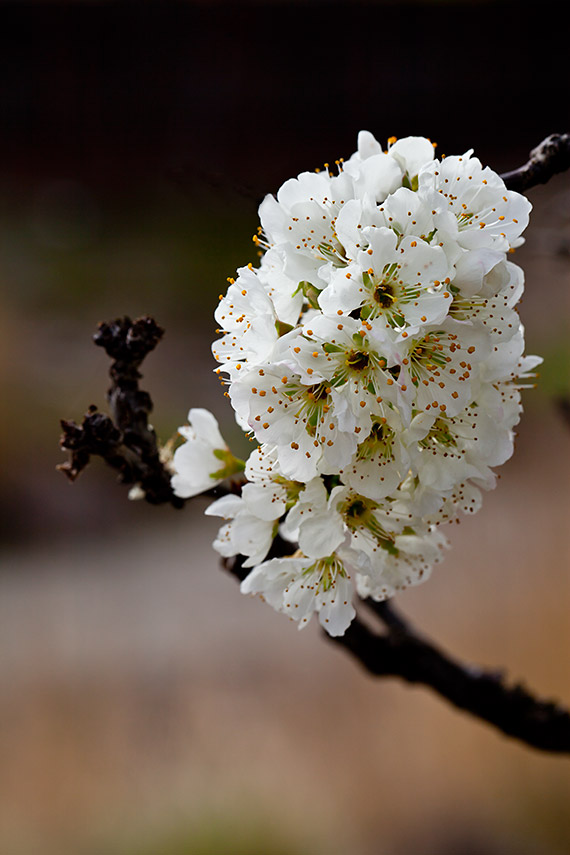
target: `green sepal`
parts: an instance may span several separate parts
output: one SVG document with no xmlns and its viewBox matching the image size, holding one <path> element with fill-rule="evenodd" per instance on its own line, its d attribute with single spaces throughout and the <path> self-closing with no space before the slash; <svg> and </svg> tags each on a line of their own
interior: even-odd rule
<svg viewBox="0 0 570 855">
<path fill-rule="evenodd" d="M 223 480 L 233 475 L 241 473 L 245 470 L 245 461 L 238 458 L 233 455 L 230 450 L 226 449 L 216 449 L 212 452 L 216 458 L 224 463 L 221 469 L 209 474 L 211 479 L 216 481 Z"/>
<path fill-rule="evenodd" d="M 405 187 L 415 192 L 418 190 L 419 184 L 419 180 L 418 175 L 412 176 L 411 181 L 407 172 L 403 178 L 402 185 Z"/>
<path fill-rule="evenodd" d="M 275 327 L 279 337 L 284 335 L 294 329 L 294 326 L 279 320 L 275 320 Z"/>
<path fill-rule="evenodd" d="M 297 289 L 293 293 L 294 297 L 300 290 L 303 293 L 311 308 L 318 310 L 320 309 L 318 302 L 318 297 L 321 291 L 317 287 L 310 282 L 305 280 L 299 282 Z"/>
<path fill-rule="evenodd" d="M 391 555 L 398 557 L 399 553 L 399 549 L 396 547 L 394 541 L 390 540 L 379 539 L 378 542 L 379 546 L 386 551 Z"/>
</svg>

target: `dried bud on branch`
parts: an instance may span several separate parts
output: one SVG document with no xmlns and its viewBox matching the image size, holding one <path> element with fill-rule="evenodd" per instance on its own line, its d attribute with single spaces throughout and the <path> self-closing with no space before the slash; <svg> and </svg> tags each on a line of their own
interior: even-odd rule
<svg viewBox="0 0 570 855">
<path fill-rule="evenodd" d="M 113 418 L 97 412 L 96 407 L 91 407 L 80 426 L 72 421 L 62 421 L 63 434 L 59 443 L 63 449 L 71 452 L 70 460 L 57 468 L 74 481 L 88 463 L 92 455 L 98 456 L 120 473 L 120 482 L 130 485 L 139 484 L 147 501 L 152 504 L 169 503 L 177 508 L 183 507 L 184 501 L 173 493 L 170 481 L 172 475 L 161 462 L 156 434 L 147 421 L 153 405 L 148 392 L 139 389 L 140 365 L 161 339 L 165 331 L 151 318 L 145 316 L 133 321 L 127 317 L 100 324 L 94 338 L 95 344 L 104 348 L 107 354 L 114 360 L 109 371 L 112 382 L 107 394 Z"/>
</svg>

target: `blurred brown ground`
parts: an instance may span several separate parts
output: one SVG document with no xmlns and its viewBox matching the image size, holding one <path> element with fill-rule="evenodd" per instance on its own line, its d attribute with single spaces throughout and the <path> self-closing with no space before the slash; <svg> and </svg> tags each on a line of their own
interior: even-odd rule
<svg viewBox="0 0 570 855">
<path fill-rule="evenodd" d="M 350 154 L 360 125 L 379 133 L 437 132 L 445 151 L 474 145 L 483 159 L 497 169 L 512 168 L 548 132 L 565 130 L 543 93 L 567 94 L 559 29 L 548 26 L 548 41 L 509 13 L 508 4 L 495 4 L 483 54 L 499 58 L 467 73 L 481 53 L 478 24 L 462 28 L 460 67 L 442 65 L 435 35 L 458 12 L 484 14 L 470 4 L 415 5 L 405 51 L 389 38 L 376 58 L 355 36 L 382 17 L 367 3 L 348 27 L 335 104 L 299 89 L 303 78 L 329 85 L 331 42 L 322 38 L 323 11 L 302 10 L 313 30 L 301 34 L 292 6 L 284 6 L 283 28 L 255 52 L 268 12 L 259 5 L 253 22 L 235 8 L 177 5 L 173 23 L 150 4 L 137 16 L 127 2 L 67 14 L 67 6 L 45 3 L 40 13 L 0 3 L 0 18 L 14 25 L 0 31 L 7 74 L 0 95 L 7 131 L 0 143 L 0 271 L 4 294 L 0 331 L 0 442 L 4 453 L 0 478 L 0 850 L 5 855 L 306 855 L 566 855 L 570 850 L 570 767 L 567 760 L 530 751 L 450 708 L 427 691 L 369 678 L 311 627 L 301 632 L 262 603 L 242 597 L 210 548 L 217 522 L 201 517 L 201 501 L 182 512 L 127 502 L 113 475 L 96 464 L 71 488 L 56 471 L 58 418 L 78 418 L 91 402 L 104 407 L 107 360 L 88 340 L 97 321 L 121 314 L 153 313 L 168 333 L 145 367 L 144 385 L 155 399 L 155 427 L 165 439 L 183 422 L 188 406 L 208 406 L 218 415 L 230 443 L 243 443 L 211 370 L 212 309 L 234 268 L 251 260 L 257 201 L 290 175 L 323 159 Z M 570 703 L 569 433 L 552 402 L 569 391 L 568 332 L 570 280 L 570 175 L 529 193 L 535 208 L 525 245 L 514 257 L 526 270 L 527 292 L 520 311 L 527 330 L 527 350 L 546 356 L 538 389 L 527 392 L 516 452 L 479 514 L 449 531 L 453 549 L 428 583 L 399 597 L 399 605 L 426 633 L 464 660 L 501 667 L 542 694 Z M 289 59 L 314 48 L 320 62 L 308 69 Z M 407 25 L 406 11 L 394 5 L 382 20 Z M 373 87 L 369 73 L 377 59 L 383 71 Z M 548 76 L 549 54 L 561 72 Z M 264 97 L 252 101 L 252 80 Z M 511 112 L 501 123 L 507 93 Z M 414 127 L 403 119 L 416 109 Z"/>
<path fill-rule="evenodd" d="M 422 691 L 368 678 L 312 628 L 302 633 L 260 602 L 241 597 L 234 582 L 219 570 L 209 547 L 215 528 L 188 510 L 163 531 L 131 530 L 129 538 L 103 536 L 48 550 L 17 550 L 1 583 L 0 643 L 2 650 L 1 811 L 2 851 L 13 853 L 146 852 L 136 841 L 151 839 L 153 853 L 203 851 L 191 843 L 204 823 L 212 824 L 210 851 L 236 851 L 228 844 L 218 847 L 219 827 L 231 836 L 250 825 L 260 836 L 259 851 L 279 851 L 271 841 L 288 841 L 288 852 L 429 853 L 566 853 L 570 832 L 570 769 L 566 759 L 544 756 L 509 741 Z M 400 605 L 420 626 L 457 655 L 476 662 L 504 666 L 549 697 L 570 698 L 568 610 L 570 587 L 567 565 L 567 507 L 560 500 L 561 460 L 569 441 L 553 418 L 532 415 L 521 430 L 517 461 L 506 466 L 499 489 L 487 496 L 483 510 L 452 533 L 453 550 L 429 583 L 400 597 Z M 186 848 L 170 848 L 162 839 L 171 827 L 183 829 Z"/>
</svg>

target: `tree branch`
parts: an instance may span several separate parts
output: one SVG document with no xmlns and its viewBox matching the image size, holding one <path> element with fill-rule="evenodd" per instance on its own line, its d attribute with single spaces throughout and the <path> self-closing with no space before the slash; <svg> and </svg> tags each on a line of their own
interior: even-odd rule
<svg viewBox="0 0 570 855">
<path fill-rule="evenodd" d="M 552 134 L 543 140 L 538 146 L 530 151 L 529 161 L 517 169 L 500 175 L 507 188 L 519 192 L 523 192 L 539 184 L 546 184 L 553 175 L 565 171 L 570 168 L 570 134 Z"/>
<path fill-rule="evenodd" d="M 570 712 L 557 703 L 536 698 L 521 684 L 508 685 L 503 672 L 460 663 L 419 635 L 388 601 L 380 602 L 367 599 L 361 601 L 386 629 L 384 633 L 375 632 L 357 615 L 343 636 L 332 637 L 323 631 L 323 636 L 330 642 L 344 648 L 371 674 L 378 677 L 398 677 L 408 683 L 423 685 L 431 689 L 456 707 L 495 727 L 504 734 L 540 750 L 558 753 L 570 753 Z M 224 567 L 241 582 L 250 570 L 243 568 L 243 556 L 224 560 Z M 277 536 L 267 557 L 282 557 L 291 553 L 291 544 Z"/>
<path fill-rule="evenodd" d="M 570 712 L 554 702 L 536 698 L 521 684 L 508 685 L 502 673 L 460 663 L 414 632 L 389 603 L 365 602 L 387 627 L 387 633 L 377 634 L 357 617 L 343 635 L 329 640 L 343 647 L 370 673 L 378 677 L 394 676 L 409 683 L 427 686 L 455 706 L 492 725 L 503 733 L 537 749 L 559 753 L 570 753 Z"/>
<path fill-rule="evenodd" d="M 416 632 L 389 601 L 379 603 L 367 598 L 361 601 L 386 629 L 383 633 L 375 632 L 357 615 L 343 635 L 333 637 L 323 631 L 323 636 L 332 643 L 342 646 L 374 677 L 398 677 L 406 682 L 426 686 L 458 708 L 495 727 L 503 733 L 532 747 L 561 754 L 570 753 L 570 712 L 555 702 L 536 698 L 520 684 L 508 685 L 503 672 L 460 663 Z M 243 569 L 244 556 L 224 560 L 224 567 L 240 581 L 248 575 L 249 569 Z M 291 544 L 277 536 L 268 557 L 277 558 L 291 554 Z"/>
</svg>

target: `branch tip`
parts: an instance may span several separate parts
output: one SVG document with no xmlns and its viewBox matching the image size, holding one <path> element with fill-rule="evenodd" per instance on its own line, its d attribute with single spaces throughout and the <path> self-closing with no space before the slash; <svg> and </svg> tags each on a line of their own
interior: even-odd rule
<svg viewBox="0 0 570 855">
<path fill-rule="evenodd" d="M 528 161 L 517 169 L 500 175 L 507 188 L 519 192 L 523 192 L 539 184 L 545 184 L 556 174 L 568 170 L 570 166 L 570 134 L 552 134 L 546 138 L 530 152 Z"/>
</svg>

